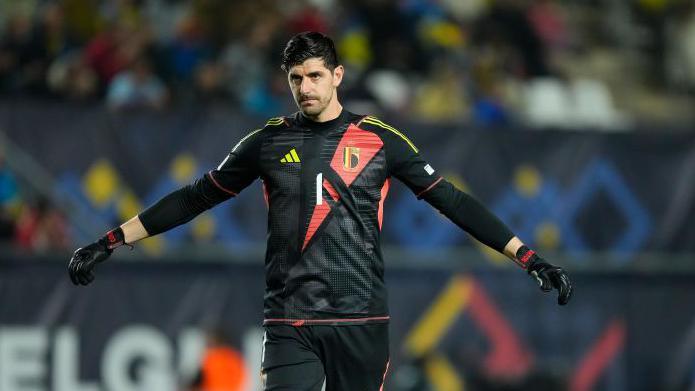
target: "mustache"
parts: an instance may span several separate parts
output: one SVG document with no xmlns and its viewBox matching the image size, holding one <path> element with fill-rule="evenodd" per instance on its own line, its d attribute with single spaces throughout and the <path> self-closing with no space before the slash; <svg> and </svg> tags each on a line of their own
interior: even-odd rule
<svg viewBox="0 0 695 391">
<path fill-rule="evenodd" d="M 311 96 L 300 96 L 299 102 L 303 102 L 307 100 L 320 100 L 319 97 Z"/>
</svg>

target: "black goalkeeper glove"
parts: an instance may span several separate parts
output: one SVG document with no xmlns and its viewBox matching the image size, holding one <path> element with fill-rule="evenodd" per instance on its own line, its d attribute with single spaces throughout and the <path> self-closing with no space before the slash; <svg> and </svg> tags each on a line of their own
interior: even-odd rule
<svg viewBox="0 0 695 391">
<path fill-rule="evenodd" d="M 571 298 L 573 291 L 572 285 L 568 275 L 562 268 L 549 264 L 526 246 L 522 246 L 517 252 L 517 260 L 538 283 L 541 290 L 545 292 L 549 292 L 553 289 L 558 290 L 558 305 L 566 305 Z"/>
<path fill-rule="evenodd" d="M 97 241 L 84 247 L 77 249 L 69 262 L 68 269 L 71 281 L 76 285 L 86 285 L 90 283 L 94 280 L 93 270 L 97 263 L 105 261 L 112 254 L 114 249 L 124 244 L 124 233 L 120 227 L 108 232 L 104 237 Z"/>
</svg>

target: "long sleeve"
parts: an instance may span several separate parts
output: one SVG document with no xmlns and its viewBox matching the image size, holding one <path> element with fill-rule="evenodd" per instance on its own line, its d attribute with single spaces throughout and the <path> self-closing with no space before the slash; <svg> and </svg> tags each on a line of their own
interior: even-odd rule
<svg viewBox="0 0 695 391">
<path fill-rule="evenodd" d="M 502 253 L 507 243 L 515 236 L 506 225 L 483 205 L 473 197 L 459 190 L 446 180 L 442 179 L 433 187 L 420 197 L 428 202 L 453 222 L 482 243 Z"/>
<path fill-rule="evenodd" d="M 418 198 L 426 201 L 457 225 L 482 243 L 502 253 L 505 246 L 514 236 L 507 226 L 476 199 L 456 188 L 437 173 L 435 169 L 426 161 L 422 157 L 419 151 L 411 141 L 401 133 L 385 133 L 387 158 L 390 173 L 404 183 Z"/>
</svg>

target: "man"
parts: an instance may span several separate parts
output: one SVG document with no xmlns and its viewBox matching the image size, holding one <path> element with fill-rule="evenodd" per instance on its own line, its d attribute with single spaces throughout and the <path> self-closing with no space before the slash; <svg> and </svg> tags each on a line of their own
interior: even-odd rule
<svg viewBox="0 0 695 391">
<path fill-rule="evenodd" d="M 337 95 L 345 70 L 339 65 L 332 40 L 316 31 L 293 36 L 284 50 L 282 64 L 299 111 L 291 116 L 272 119 L 263 127 L 243 137 L 219 166 L 192 184 L 168 195 L 151 207 L 94 243 L 77 250 L 68 267 L 73 283 L 86 285 L 93 280 L 92 270 L 96 264 L 106 259 L 116 247 L 158 234 L 190 220 L 203 211 L 234 196 L 260 176 L 269 210 L 268 220 L 269 232 L 265 265 L 266 270 L 264 355 L 262 365 L 265 390 L 320 390 L 325 379 L 327 391 L 381 390 L 388 366 L 388 308 L 383 276 L 384 268 L 380 247 L 383 202 L 388 191 L 390 177 L 394 176 L 403 182 L 420 198 L 425 200 L 481 242 L 507 255 L 534 277 L 544 291 L 559 290 L 558 303 L 564 305 L 570 300 L 572 289 L 568 276 L 561 268 L 550 265 L 528 248 L 500 221 L 479 203 L 447 182 L 421 157 L 417 148 L 403 133 L 374 117 L 353 114 L 342 108 Z"/>
</svg>

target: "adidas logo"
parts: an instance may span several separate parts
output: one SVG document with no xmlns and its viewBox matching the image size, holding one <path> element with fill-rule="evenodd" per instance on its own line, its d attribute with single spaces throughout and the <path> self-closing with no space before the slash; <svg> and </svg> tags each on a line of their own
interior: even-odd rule
<svg viewBox="0 0 695 391">
<path fill-rule="evenodd" d="M 295 149 L 293 148 L 290 152 L 285 155 L 285 157 L 281 159 L 281 163 L 299 163 L 300 159 Z"/>
</svg>

